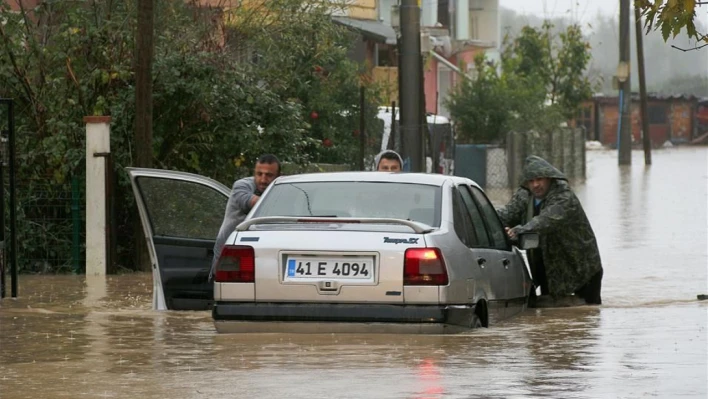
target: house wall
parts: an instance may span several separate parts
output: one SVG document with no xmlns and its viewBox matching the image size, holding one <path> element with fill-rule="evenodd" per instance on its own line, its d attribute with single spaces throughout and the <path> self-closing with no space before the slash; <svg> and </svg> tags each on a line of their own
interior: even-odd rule
<svg viewBox="0 0 708 399">
<path fill-rule="evenodd" d="M 670 115 L 669 115 L 671 130 L 671 139 L 675 142 L 689 142 L 693 137 L 694 116 L 696 113 L 696 108 L 695 104 L 684 102 L 679 103 L 672 103 L 670 109 Z"/>
<path fill-rule="evenodd" d="M 692 138 L 697 138 L 703 135 L 708 134 L 708 101 L 704 101 L 698 104 L 696 113 L 694 121 L 696 125 L 694 129 L 694 133 Z"/>
<path fill-rule="evenodd" d="M 350 0 L 349 4 L 350 4 L 348 11 L 348 16 L 355 19 L 378 20 L 377 9 L 377 0 Z"/>
<path fill-rule="evenodd" d="M 457 54 L 457 60 L 463 64 L 469 70 L 474 67 L 474 59 L 479 53 L 483 53 L 488 50 L 487 48 L 474 46 L 470 46 L 468 49 Z M 452 62 L 454 63 L 459 66 L 459 62 Z"/>
<path fill-rule="evenodd" d="M 697 105 L 694 99 L 651 99 L 647 102 L 649 125 L 649 135 L 652 146 L 660 146 L 667 141 L 675 143 L 685 143 L 696 137 L 696 123 Z M 591 129 L 598 133 L 598 138 L 604 145 L 617 146 L 617 134 L 619 113 L 618 108 L 618 98 L 614 98 L 604 98 L 595 100 L 594 112 L 598 113 L 591 118 L 598 124 Z M 641 143 L 642 137 L 641 131 L 642 127 L 640 105 L 638 100 L 633 100 L 631 104 L 631 132 L 633 143 L 637 144 Z M 588 139 L 592 139 L 594 132 L 588 131 Z M 579 121 L 575 120 L 573 125 L 578 125 Z"/>
<path fill-rule="evenodd" d="M 470 14 L 470 22 L 469 26 L 470 32 L 470 39 L 494 43 L 499 48 L 500 41 L 499 0 L 469 0 Z"/>
<path fill-rule="evenodd" d="M 438 78 L 437 74 L 439 62 L 430 55 L 424 66 L 424 81 L 425 103 L 426 112 L 432 113 L 436 113 L 437 109 L 437 102 Z"/>
<path fill-rule="evenodd" d="M 383 105 L 390 105 L 392 101 L 396 101 L 397 104 L 400 104 L 398 93 L 398 74 L 399 72 L 398 67 L 375 67 L 372 71 L 372 76 L 374 81 L 381 84 L 383 87 Z"/>
</svg>

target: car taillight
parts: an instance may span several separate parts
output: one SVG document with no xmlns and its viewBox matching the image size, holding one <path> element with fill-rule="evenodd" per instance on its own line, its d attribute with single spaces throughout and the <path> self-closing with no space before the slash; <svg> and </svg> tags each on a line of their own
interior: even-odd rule
<svg viewBox="0 0 708 399">
<path fill-rule="evenodd" d="M 448 285 L 448 277 L 447 272 L 441 252 L 438 248 L 410 248 L 405 251 L 404 270 L 404 285 Z"/>
<path fill-rule="evenodd" d="M 255 258 L 254 249 L 249 246 L 224 246 L 221 253 L 218 263 L 216 267 L 215 282 L 254 282 L 255 268 Z"/>
</svg>

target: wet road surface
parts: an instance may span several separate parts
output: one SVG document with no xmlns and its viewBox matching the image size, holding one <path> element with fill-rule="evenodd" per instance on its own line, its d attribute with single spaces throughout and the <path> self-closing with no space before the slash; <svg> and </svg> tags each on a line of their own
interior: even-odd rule
<svg viewBox="0 0 708 399">
<path fill-rule="evenodd" d="M 588 151 L 587 181 L 573 184 L 597 235 L 605 270 L 602 306 L 529 310 L 518 317 L 490 328 L 452 336 L 370 335 L 298 335 L 278 334 L 216 335 L 208 312 L 152 312 L 151 275 L 141 274 L 88 278 L 84 276 L 20 276 L 20 298 L 0 300 L 0 398 L 322 398 L 537 398 L 706 398 L 708 394 L 708 301 L 696 301 L 696 294 L 708 294 L 708 147 L 659 150 L 653 153 L 654 166 L 644 168 L 642 152 L 634 152 L 633 166 L 619 168 L 615 151 Z M 503 194 L 495 202 L 504 202 L 509 194 Z"/>
</svg>

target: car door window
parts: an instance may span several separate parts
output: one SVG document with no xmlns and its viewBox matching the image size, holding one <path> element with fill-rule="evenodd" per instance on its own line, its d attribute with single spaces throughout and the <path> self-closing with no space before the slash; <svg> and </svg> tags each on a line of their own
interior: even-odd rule
<svg viewBox="0 0 708 399">
<path fill-rule="evenodd" d="M 459 239 L 468 247 L 473 247 L 477 246 L 477 240 L 474 229 L 472 227 L 472 223 L 469 215 L 465 208 L 465 206 L 461 196 L 457 188 L 452 188 L 453 204 L 453 222 L 456 234 L 457 234 Z"/>
<path fill-rule="evenodd" d="M 474 199 L 482 213 L 492 245 L 495 249 L 506 250 L 510 249 L 503 227 L 496 211 L 491 203 L 483 192 L 478 187 L 468 186 L 472 193 Z"/>
<path fill-rule="evenodd" d="M 150 219 L 153 236 L 172 237 L 213 240 L 217 235 L 223 219 L 228 198 L 221 193 L 208 186 L 190 181 L 141 176 L 136 179 Z"/>
<path fill-rule="evenodd" d="M 490 247 L 490 242 L 482 216 L 475 203 L 471 194 L 465 185 L 458 188 L 460 193 L 460 194 L 471 220 L 472 226 L 475 232 L 477 238 L 478 246 L 488 248 Z"/>
</svg>

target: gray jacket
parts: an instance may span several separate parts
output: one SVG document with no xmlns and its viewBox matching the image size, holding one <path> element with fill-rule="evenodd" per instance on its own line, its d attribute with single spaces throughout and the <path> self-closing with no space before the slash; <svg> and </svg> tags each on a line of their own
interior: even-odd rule
<svg viewBox="0 0 708 399">
<path fill-rule="evenodd" d="M 250 201 L 253 195 L 261 195 L 257 190 L 254 177 L 247 177 L 234 182 L 229 199 L 226 206 L 224 218 L 215 242 L 214 249 L 214 255 L 212 263 L 211 274 L 213 275 L 215 266 L 219 258 L 222 249 L 230 234 L 235 230 L 236 226 L 242 222 L 251 210 Z"/>
</svg>

